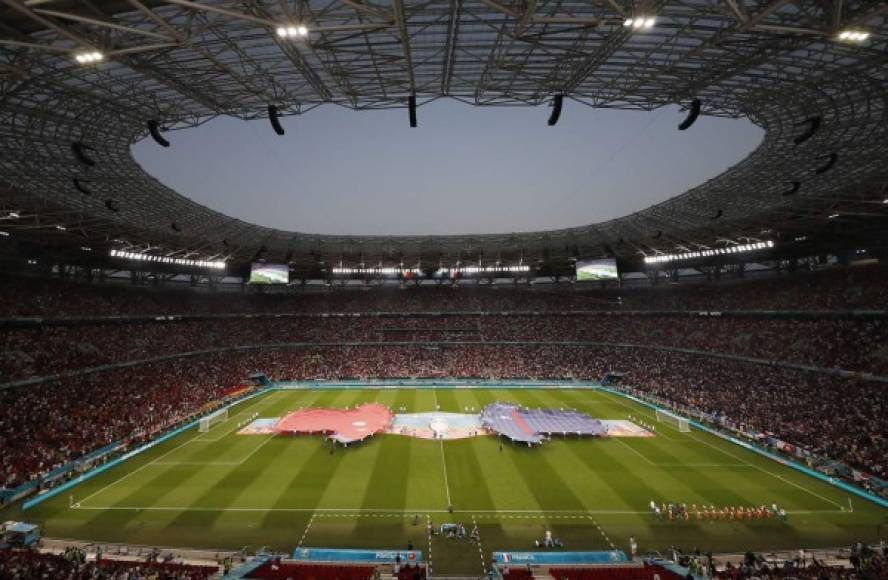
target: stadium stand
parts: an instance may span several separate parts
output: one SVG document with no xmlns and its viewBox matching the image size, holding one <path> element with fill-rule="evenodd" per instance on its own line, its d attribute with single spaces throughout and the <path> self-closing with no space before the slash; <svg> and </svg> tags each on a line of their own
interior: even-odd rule
<svg viewBox="0 0 888 580">
<path fill-rule="evenodd" d="M 50 579 L 85 580 L 100 578 L 108 580 L 205 580 L 215 577 L 220 570 L 216 566 L 201 566 L 152 560 L 137 562 L 133 561 L 104 559 L 100 561 L 86 561 L 84 554 L 78 550 L 69 550 L 60 555 L 32 550 L 20 550 L 2 549 L 0 553 L 0 578 L 14 580 Z"/>
<path fill-rule="evenodd" d="M 373 577 L 376 568 L 372 566 L 352 565 L 313 564 L 282 561 L 277 559 L 270 560 L 255 570 L 249 573 L 247 577 L 252 579 L 271 580 L 368 580 Z M 409 579 L 413 580 L 412 574 Z"/>
<path fill-rule="evenodd" d="M 0 383 L 33 378 L 36 384 L 0 391 L 0 487 L 10 488 L 46 477 L 52 470 L 91 451 L 117 443 L 124 449 L 178 424 L 239 387 L 250 372 L 261 371 L 275 379 L 403 378 L 416 377 L 568 379 L 597 380 L 612 370 L 622 372 L 635 392 L 707 417 L 723 427 L 770 436 L 860 470 L 864 476 L 888 477 L 888 396 L 881 382 L 852 374 L 829 374 L 835 369 L 888 375 L 888 323 L 879 317 L 839 314 L 850 308 L 873 310 L 887 304 L 883 267 L 867 267 L 718 285 L 639 289 L 619 293 L 624 308 L 693 307 L 742 309 L 736 316 L 703 316 L 670 312 L 584 314 L 573 310 L 579 307 L 614 308 L 613 290 L 566 293 L 523 289 L 431 288 L 370 292 L 341 291 L 315 295 L 206 294 L 83 284 L 60 280 L 0 278 L 0 311 L 8 316 L 50 316 L 39 320 L 5 320 L 0 332 Z M 239 315 L 285 312 L 362 312 L 361 316 L 243 318 Z M 804 318 L 742 311 L 749 308 L 809 310 Z M 154 315 L 176 312 L 191 316 L 211 312 L 211 318 L 154 321 Z M 151 317 L 152 322 L 90 319 L 111 313 Z M 246 346 L 255 350 L 204 353 L 199 351 Z M 814 365 L 825 372 L 807 372 L 786 365 Z M 145 364 L 134 364 L 154 357 L 169 357 Z M 102 372 L 78 374 L 99 366 Z M 286 343 L 278 349 L 256 347 Z M 48 382 L 40 377 L 62 373 Z"/>
<path fill-rule="evenodd" d="M 681 580 L 680 576 L 660 566 L 644 564 L 645 565 L 626 566 L 579 567 L 549 568 L 549 575 L 556 580 L 654 580 L 658 578 L 662 580 Z"/>
</svg>

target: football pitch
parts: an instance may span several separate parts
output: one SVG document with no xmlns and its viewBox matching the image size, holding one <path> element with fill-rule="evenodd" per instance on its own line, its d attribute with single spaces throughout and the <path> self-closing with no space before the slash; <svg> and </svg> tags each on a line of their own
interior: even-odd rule
<svg viewBox="0 0 888 580">
<path fill-rule="evenodd" d="M 347 448 L 332 449 L 320 436 L 237 435 L 238 424 L 255 415 L 275 418 L 302 407 L 350 407 L 370 401 L 411 412 L 462 410 L 498 401 L 543 408 L 573 407 L 598 419 L 626 419 L 629 414 L 656 425 L 653 411 L 616 395 L 592 389 L 410 389 L 324 389 L 275 390 L 232 407 L 229 418 L 204 434 L 193 428 L 21 514 L 44 525 L 45 536 L 164 546 L 231 549 L 266 546 L 288 553 L 297 547 L 406 548 L 408 541 L 431 558 L 434 575 L 478 575 L 494 550 L 531 550 L 548 529 L 571 550 L 628 550 L 628 537 L 635 536 L 641 553 L 677 546 L 717 551 L 839 546 L 859 540 L 873 541 L 886 533 L 888 511 L 829 485 L 699 430 L 687 434 L 661 423 L 653 438 L 552 439 L 540 447 L 503 444 L 491 436 L 444 441 L 383 434 Z M 651 502 L 725 506 L 779 505 L 789 512 L 785 521 L 778 518 L 746 521 L 657 520 L 648 509 Z M 427 535 L 428 521 L 436 525 L 452 522 L 480 530 L 480 543 Z"/>
</svg>

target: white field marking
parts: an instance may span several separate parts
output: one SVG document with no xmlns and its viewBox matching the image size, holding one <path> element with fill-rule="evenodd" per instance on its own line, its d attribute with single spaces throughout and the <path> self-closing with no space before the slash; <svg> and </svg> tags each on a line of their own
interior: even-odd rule
<svg viewBox="0 0 888 580">
<path fill-rule="evenodd" d="M 486 562 L 484 556 L 483 548 L 479 529 L 478 542 L 478 547 L 480 558 L 482 570 L 482 575 L 487 575 L 487 569 Z M 475 529 L 477 525 L 476 519 L 474 514 L 472 514 L 472 523 Z"/>
<path fill-rule="evenodd" d="M 754 465 L 747 463 L 660 463 L 653 461 L 621 438 L 613 438 L 641 457 L 651 466 L 663 468 L 702 468 L 706 467 L 727 468 L 754 468 Z"/>
<path fill-rule="evenodd" d="M 839 508 L 843 508 L 840 504 L 821 495 L 801 485 L 786 479 L 780 475 L 767 470 L 757 465 L 753 464 L 706 441 L 697 437 L 692 432 L 683 434 L 720 452 L 751 467 L 767 474 L 783 482 L 793 486 L 813 496 Z M 618 400 L 615 400 L 616 403 L 629 409 L 629 406 Z M 663 424 L 678 432 L 681 432 L 667 424 Z M 645 460 L 654 465 L 650 460 L 644 457 Z M 671 440 L 680 440 L 678 439 L 664 437 Z M 641 455 L 634 449 L 632 450 Z M 647 411 L 642 412 L 647 413 Z"/>
<path fill-rule="evenodd" d="M 157 462 L 183 447 L 197 440 L 197 438 L 191 438 L 148 463 L 132 471 L 125 474 L 121 477 L 82 499 L 77 503 L 81 504 L 98 495 L 108 489 L 114 486 L 135 474 L 153 465 Z M 243 409 L 238 415 L 247 412 L 247 409 Z M 258 400 L 254 402 L 259 402 Z"/>
<path fill-rule="evenodd" d="M 608 544 L 610 545 L 611 549 L 615 549 L 616 547 L 612 540 L 608 537 L 606 533 L 597 522 L 591 516 L 587 516 L 589 520 L 591 520 L 594 525 L 603 537 Z"/>
<path fill-rule="evenodd" d="M 651 466 L 656 465 L 649 458 L 624 441 L 620 438 L 613 438 L 618 442 L 629 449 L 640 457 Z"/>
<path fill-rule="evenodd" d="M 842 510 L 843 508 L 840 504 L 799 484 L 789 480 L 780 475 L 759 466 L 751 463 L 700 438 L 692 434 L 691 438 L 720 452 L 723 454 L 745 463 L 748 465 L 781 481 L 797 488 Z"/>
<path fill-rule="evenodd" d="M 275 434 L 268 434 L 266 439 L 252 450 L 244 457 L 238 461 L 205 462 L 195 461 L 166 461 L 162 462 L 158 461 L 153 463 L 153 465 L 164 465 L 179 466 L 183 465 L 202 466 L 238 466 L 243 464 L 261 448 L 273 439 L 275 438 Z"/>
<path fill-rule="evenodd" d="M 445 487 L 448 507 L 452 507 L 451 496 L 449 486 L 445 456 L 444 455 L 443 440 L 439 440 L 441 453 L 443 471 Z"/>
<path fill-rule="evenodd" d="M 606 393 L 602 393 L 607 402 L 612 402 L 630 410 L 635 414 L 643 414 L 659 425 L 665 425 L 677 433 L 684 435 L 676 428 L 666 423 L 657 422 L 655 413 L 650 415 L 649 416 L 650 411 L 646 408 L 642 407 L 639 405 L 632 406 L 622 401 L 615 395 L 610 395 Z M 682 441 L 681 437 L 677 438 L 668 436 L 661 433 L 661 431 L 655 432 L 655 437 L 660 437 L 672 441 Z"/>
<path fill-rule="evenodd" d="M 202 436 L 195 437 L 192 441 L 203 442 L 217 442 L 237 431 L 242 427 L 236 426 L 235 428 L 224 432 L 223 434 L 213 438 L 206 438 Z M 258 410 L 253 408 L 251 405 L 230 416 L 226 422 L 230 421 L 235 418 L 250 412 L 258 412 Z M 271 393 L 265 396 L 268 398 L 261 398 L 255 401 L 255 403 L 264 403 L 260 406 L 263 410 L 269 406 L 271 401 L 276 393 Z"/>
<path fill-rule="evenodd" d="M 432 545 L 432 526 L 431 515 L 427 513 L 427 538 L 428 542 L 427 565 L 427 573 L 428 577 L 431 577 L 433 572 Z"/>
<path fill-rule="evenodd" d="M 302 535 L 296 548 L 301 548 L 314 520 L 315 514 L 312 514 Z"/>
</svg>

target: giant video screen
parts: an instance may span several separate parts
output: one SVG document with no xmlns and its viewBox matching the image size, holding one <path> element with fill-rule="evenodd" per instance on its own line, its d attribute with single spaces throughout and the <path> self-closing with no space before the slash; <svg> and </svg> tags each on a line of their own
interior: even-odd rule
<svg viewBox="0 0 888 580">
<path fill-rule="evenodd" d="M 249 281 L 250 284 L 289 284 L 289 266 L 286 264 L 274 264 L 254 262 L 251 266 L 251 271 Z"/>
<path fill-rule="evenodd" d="M 614 259 L 597 259 L 593 260 L 578 260 L 576 264 L 576 281 L 590 281 L 613 280 L 618 279 L 619 275 L 616 260 Z"/>
</svg>

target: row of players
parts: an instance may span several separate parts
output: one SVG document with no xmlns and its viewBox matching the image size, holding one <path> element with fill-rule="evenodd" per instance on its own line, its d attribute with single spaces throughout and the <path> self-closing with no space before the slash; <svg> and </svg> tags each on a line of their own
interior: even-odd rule
<svg viewBox="0 0 888 580">
<path fill-rule="evenodd" d="M 738 520 L 769 519 L 775 517 L 786 519 L 786 510 L 779 507 L 776 503 L 771 506 L 764 505 L 756 506 L 727 506 L 719 508 L 713 505 L 701 505 L 691 504 L 690 508 L 686 503 L 671 503 L 659 505 L 652 499 L 650 505 L 651 513 L 659 519 L 667 518 L 671 520 L 688 520 L 692 519 L 701 520 Z"/>
</svg>

